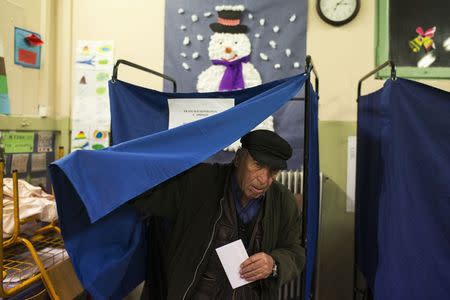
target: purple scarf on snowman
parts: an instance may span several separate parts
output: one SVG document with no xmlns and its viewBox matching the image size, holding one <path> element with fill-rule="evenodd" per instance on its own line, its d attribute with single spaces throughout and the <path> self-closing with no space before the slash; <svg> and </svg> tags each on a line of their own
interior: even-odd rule
<svg viewBox="0 0 450 300">
<path fill-rule="evenodd" d="M 250 59 L 250 55 L 249 55 L 233 61 L 219 60 L 212 60 L 212 65 L 225 65 L 226 69 L 220 83 L 219 91 L 227 91 L 232 90 L 243 89 L 245 86 L 242 71 L 242 63 L 247 63 Z"/>
</svg>

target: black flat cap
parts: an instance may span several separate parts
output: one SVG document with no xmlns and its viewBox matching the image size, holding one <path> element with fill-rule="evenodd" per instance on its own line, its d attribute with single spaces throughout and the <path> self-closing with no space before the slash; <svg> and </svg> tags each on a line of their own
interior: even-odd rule
<svg viewBox="0 0 450 300">
<path fill-rule="evenodd" d="M 287 164 L 286 162 L 292 155 L 292 148 L 287 141 L 276 133 L 268 130 L 255 130 L 248 133 L 241 138 L 242 148 L 247 149 L 252 157 L 259 162 L 270 167 L 282 170 L 287 168 Z"/>
</svg>

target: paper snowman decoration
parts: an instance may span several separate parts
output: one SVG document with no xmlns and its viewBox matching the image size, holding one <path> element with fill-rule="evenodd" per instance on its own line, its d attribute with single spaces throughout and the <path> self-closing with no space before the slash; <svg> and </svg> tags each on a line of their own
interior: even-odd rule
<svg viewBox="0 0 450 300">
<path fill-rule="evenodd" d="M 246 34 L 248 27 L 239 23 L 244 9 L 244 5 L 226 6 L 216 6 L 218 14 L 218 22 L 210 24 L 210 27 L 214 33 L 211 37 L 208 49 L 209 57 L 213 65 L 205 70 L 198 76 L 197 87 L 197 92 L 210 92 L 235 90 L 252 87 L 261 84 L 261 76 L 252 63 L 250 63 L 251 44 L 249 39 Z"/>
<path fill-rule="evenodd" d="M 211 92 L 237 90 L 256 86 L 262 83 L 261 77 L 258 71 L 250 61 L 251 43 L 246 34 L 248 30 L 247 26 L 240 24 L 241 17 L 245 9 L 243 5 L 223 5 L 215 8 L 218 13 L 218 22 L 210 24 L 210 27 L 214 33 L 211 37 L 208 49 L 209 57 L 212 63 L 211 66 L 199 74 L 197 84 L 197 92 Z M 273 118 L 271 115 L 254 129 L 264 129 L 273 130 Z M 232 151 L 237 151 L 241 145 L 238 140 L 223 150 Z"/>
</svg>

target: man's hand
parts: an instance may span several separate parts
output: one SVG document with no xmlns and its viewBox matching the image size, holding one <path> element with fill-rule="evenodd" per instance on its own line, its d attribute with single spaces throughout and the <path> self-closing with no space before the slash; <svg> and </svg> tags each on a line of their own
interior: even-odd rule
<svg viewBox="0 0 450 300">
<path fill-rule="evenodd" d="M 274 259 L 269 255 L 263 252 L 259 252 L 251 256 L 241 264 L 241 272 L 240 270 L 241 277 L 249 281 L 254 281 L 267 278 L 272 274 L 272 270 L 274 265 Z"/>
</svg>

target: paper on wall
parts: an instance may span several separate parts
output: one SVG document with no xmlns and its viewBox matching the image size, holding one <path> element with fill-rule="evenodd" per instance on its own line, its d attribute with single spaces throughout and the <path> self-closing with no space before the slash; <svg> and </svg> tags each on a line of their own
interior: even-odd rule
<svg viewBox="0 0 450 300">
<path fill-rule="evenodd" d="M 31 170 L 32 172 L 37 171 L 45 171 L 47 168 L 47 164 L 46 153 L 34 153 L 32 154 L 31 155 Z"/>
<path fill-rule="evenodd" d="M 356 157 L 357 153 L 356 149 L 357 145 L 356 140 L 356 136 L 349 136 L 348 139 L 347 162 L 347 178 L 346 195 L 347 193 L 346 210 L 348 212 L 355 212 L 355 202 L 356 168 Z"/>
<path fill-rule="evenodd" d="M 71 150 L 84 149 L 103 149 L 109 145 L 109 140 L 95 138 L 99 131 L 110 131 L 110 114 L 109 101 L 108 82 L 111 77 L 113 66 L 113 41 L 89 41 L 81 40 L 77 42 L 75 60 L 75 93 L 72 106 L 72 119 Z"/>
<path fill-rule="evenodd" d="M 17 170 L 18 173 L 26 173 L 28 164 L 29 154 L 13 154 L 12 156 L 11 171 L 16 170 Z"/>
<path fill-rule="evenodd" d="M 173 128 L 195 121 L 217 114 L 233 107 L 234 105 L 234 99 L 228 98 L 214 98 L 192 99 L 185 98 L 179 99 L 168 99 L 169 115 L 169 129 Z"/>
</svg>

